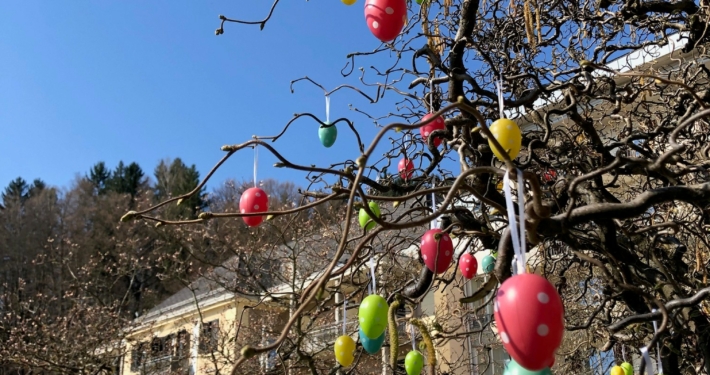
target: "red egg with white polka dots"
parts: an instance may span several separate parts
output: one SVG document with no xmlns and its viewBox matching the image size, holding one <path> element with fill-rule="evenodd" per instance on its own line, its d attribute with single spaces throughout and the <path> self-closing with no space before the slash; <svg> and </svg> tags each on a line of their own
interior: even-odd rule
<svg viewBox="0 0 710 375">
<path fill-rule="evenodd" d="M 524 368 L 533 371 L 539 371 L 549 366 L 554 354 L 561 343 L 564 331 L 564 309 L 561 299 L 554 286 L 547 279 L 535 274 L 524 273 L 509 278 L 502 284 L 496 296 L 494 307 L 495 320 L 499 336 L 506 350 L 513 359 Z"/>
<path fill-rule="evenodd" d="M 412 161 L 409 159 L 405 157 L 400 160 L 398 164 L 398 170 L 401 178 L 405 180 L 406 180 L 410 179 L 413 175 L 414 166 Z"/>
<path fill-rule="evenodd" d="M 374 36 L 383 42 L 389 42 L 395 39 L 401 32 L 406 22 L 407 16 L 407 6 L 405 0 L 367 0 L 365 3 L 365 16 L 368 27 Z"/>
<path fill-rule="evenodd" d="M 453 257 L 453 244 L 448 234 L 439 229 L 431 229 L 424 234 L 421 241 L 421 254 L 425 264 L 431 271 L 437 274 L 444 273 L 450 265 Z"/>
<path fill-rule="evenodd" d="M 268 196 L 262 189 L 255 187 L 246 190 L 242 195 L 240 199 L 240 213 L 256 213 L 268 211 Z M 249 227 L 255 227 L 261 224 L 264 218 L 263 216 L 243 216 L 242 219 Z"/>
<path fill-rule="evenodd" d="M 446 129 L 444 118 L 440 116 L 431 122 L 419 128 L 420 134 L 427 145 L 428 145 L 428 138 L 431 133 L 436 130 Z M 440 137 L 435 137 L 433 142 L 435 147 L 438 147 L 442 141 Z M 433 116 L 433 112 L 423 116 L 420 122 L 424 122 Z"/>
<path fill-rule="evenodd" d="M 464 253 L 459 260 L 459 268 L 462 275 L 467 279 L 472 279 L 476 275 L 478 266 L 476 258 L 472 255 L 468 253 Z"/>
</svg>

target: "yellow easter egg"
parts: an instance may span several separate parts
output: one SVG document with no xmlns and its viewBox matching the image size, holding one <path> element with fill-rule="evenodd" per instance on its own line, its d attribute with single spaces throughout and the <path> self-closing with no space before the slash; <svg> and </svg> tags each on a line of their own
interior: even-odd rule
<svg viewBox="0 0 710 375">
<path fill-rule="evenodd" d="M 511 120 L 503 118 L 496 121 L 489 127 L 490 130 L 493 135 L 508 153 L 511 159 L 515 159 L 520 151 L 522 143 L 522 134 L 517 124 Z M 500 161 L 505 160 L 489 138 L 489 144 L 494 154 Z"/>
<path fill-rule="evenodd" d="M 612 367 L 611 372 L 610 370 L 611 375 L 625 375 L 625 371 L 619 366 L 616 366 Z"/>
<path fill-rule="evenodd" d="M 343 335 L 338 337 L 334 345 L 334 351 L 336 359 L 339 364 L 344 367 L 348 367 L 353 363 L 355 358 L 354 353 L 356 346 L 355 342 L 349 335 Z"/>
<path fill-rule="evenodd" d="M 349 6 L 354 4 L 357 1 L 355 0 L 341 0 L 344 4 Z"/>
</svg>

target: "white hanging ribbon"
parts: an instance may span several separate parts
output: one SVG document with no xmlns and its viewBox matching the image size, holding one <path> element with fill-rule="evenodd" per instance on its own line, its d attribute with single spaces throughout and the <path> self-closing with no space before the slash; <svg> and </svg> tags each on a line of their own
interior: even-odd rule
<svg viewBox="0 0 710 375">
<path fill-rule="evenodd" d="M 435 113 L 433 105 L 434 99 L 434 76 L 432 75 L 430 79 L 430 104 L 429 102 L 430 108 L 430 113 Z"/>
<path fill-rule="evenodd" d="M 330 106 L 330 98 L 327 94 L 325 97 L 326 107 L 326 123 L 329 124 L 330 124 L 329 120 Z"/>
<path fill-rule="evenodd" d="M 342 329 L 343 331 L 343 335 L 347 334 L 346 333 L 347 311 L 347 301 L 348 300 L 344 299 L 343 308 L 343 325 Z"/>
<path fill-rule="evenodd" d="M 625 347 L 626 346 L 622 344 L 622 358 L 624 362 L 626 362 Z"/>
<path fill-rule="evenodd" d="M 663 369 L 661 359 L 660 344 L 661 343 L 657 342 L 657 349 L 656 347 L 657 353 L 658 373 L 663 375 Z M 657 322 L 653 319 L 654 335 L 657 334 Z M 652 310 L 653 313 L 657 312 L 657 308 Z"/>
<path fill-rule="evenodd" d="M 501 70 L 499 81 L 496 82 L 497 93 L 498 97 L 499 109 L 499 115 L 501 119 L 505 117 L 504 114 L 504 107 L 503 86 L 503 79 L 502 72 Z"/>
<path fill-rule="evenodd" d="M 255 144 L 254 147 L 254 162 L 253 171 L 254 187 L 257 187 L 257 175 L 258 155 L 258 144 Z"/>
<path fill-rule="evenodd" d="M 410 324 L 411 339 L 412 345 L 412 351 L 416 351 L 416 342 L 415 338 L 416 338 L 415 334 L 414 325 L 412 324 Z"/>
<path fill-rule="evenodd" d="M 525 254 L 526 248 L 525 234 L 524 183 L 521 170 L 517 169 L 518 188 L 519 227 L 516 224 L 514 206 L 510 185 L 509 174 L 507 170 L 504 176 L 503 186 L 508 214 L 508 219 L 512 242 L 517 261 L 518 272 L 525 273 Z"/>
<path fill-rule="evenodd" d="M 376 285 L 375 268 L 375 264 L 372 257 L 370 259 L 370 266 L 372 281 L 372 293 L 370 294 L 376 294 Z"/>
<path fill-rule="evenodd" d="M 432 192 L 431 198 L 432 204 L 432 213 L 436 212 L 436 196 L 435 192 Z M 430 224 L 431 229 L 436 229 L 438 226 L 438 220 L 435 216 L 435 218 L 433 218 Z M 436 179 L 435 175 L 432 178 L 432 187 L 435 187 Z"/>
<path fill-rule="evenodd" d="M 645 367 L 647 375 L 653 375 L 652 369 L 651 360 L 648 352 L 648 348 L 643 346 L 640 350 L 642 355 L 642 364 L 646 363 L 645 364 Z"/>
</svg>

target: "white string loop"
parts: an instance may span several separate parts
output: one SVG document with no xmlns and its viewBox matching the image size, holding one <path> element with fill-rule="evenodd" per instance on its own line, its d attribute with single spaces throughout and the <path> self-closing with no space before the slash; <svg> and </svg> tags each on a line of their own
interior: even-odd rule
<svg viewBox="0 0 710 375">
<path fill-rule="evenodd" d="M 663 374 L 663 369 L 661 359 L 660 343 L 658 341 L 657 344 L 657 348 L 656 346 L 657 354 L 658 372 L 659 374 Z M 654 319 L 653 323 L 654 331 L 654 335 L 656 335 L 658 330 L 657 325 L 657 323 Z M 657 308 L 652 310 L 653 313 L 657 312 Z"/>
<path fill-rule="evenodd" d="M 503 79 L 502 72 L 501 70 L 499 81 L 496 82 L 496 86 L 497 90 L 499 107 L 499 115 L 501 119 L 505 117 L 504 114 L 504 107 L 503 86 Z"/>
<path fill-rule="evenodd" d="M 435 113 L 433 105 L 434 99 L 434 88 L 435 90 L 434 81 L 434 76 L 432 75 L 430 79 L 430 104 L 429 102 L 430 108 L 430 113 Z"/>
<path fill-rule="evenodd" d="M 436 212 L 436 195 L 433 191 L 432 194 L 431 198 L 432 202 L 432 213 Z M 438 220 L 435 216 L 435 218 L 433 218 L 430 224 L 430 228 L 435 230 L 438 226 Z M 432 187 L 435 187 L 436 180 L 436 176 L 432 176 Z"/>
<path fill-rule="evenodd" d="M 642 366 L 645 362 L 646 375 L 653 375 L 650 356 L 649 357 L 648 348 L 643 346 L 640 350 L 642 355 Z"/>
<path fill-rule="evenodd" d="M 415 334 L 414 325 L 412 324 L 410 324 L 411 339 L 412 345 L 412 351 L 416 351 L 416 338 Z"/>
<path fill-rule="evenodd" d="M 326 107 L 326 123 L 329 124 L 330 124 L 329 118 L 330 110 L 330 98 L 327 94 L 325 97 Z"/>
<path fill-rule="evenodd" d="M 347 301 L 348 300 L 344 299 L 343 308 L 343 327 L 342 325 L 343 335 L 347 334 L 346 333 L 347 313 Z"/>
<path fill-rule="evenodd" d="M 516 222 L 509 177 L 509 171 L 505 171 L 503 187 L 506 202 L 506 206 L 508 213 L 508 219 L 511 235 L 511 239 L 517 260 L 518 273 L 524 273 L 526 260 L 525 257 L 525 211 L 524 206 L 525 202 L 524 197 L 524 182 L 522 176 L 522 172 L 518 169 L 516 173 L 518 182 L 518 197 L 519 219 L 519 226 L 516 226 Z"/>
<path fill-rule="evenodd" d="M 258 144 L 255 144 L 254 147 L 254 162 L 253 171 L 254 187 L 257 187 L 257 175 L 258 155 Z"/>
<path fill-rule="evenodd" d="M 370 266 L 372 282 L 372 294 L 376 294 L 376 285 L 375 268 L 375 264 L 373 259 L 371 256 L 370 261 Z"/>
</svg>

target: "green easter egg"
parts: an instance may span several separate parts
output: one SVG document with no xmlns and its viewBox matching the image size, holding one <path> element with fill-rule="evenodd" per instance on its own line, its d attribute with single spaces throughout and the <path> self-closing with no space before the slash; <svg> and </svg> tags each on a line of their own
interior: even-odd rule
<svg viewBox="0 0 710 375">
<path fill-rule="evenodd" d="M 490 255 L 488 255 L 483 258 L 482 262 L 482 266 L 483 270 L 485 273 L 489 273 L 493 271 L 495 267 L 495 265 L 496 259 Z"/>
<path fill-rule="evenodd" d="M 335 142 L 337 138 L 337 127 L 333 125 L 328 127 L 321 125 L 318 132 L 321 143 L 327 148 L 331 147 Z"/>
<path fill-rule="evenodd" d="M 359 223 L 361 227 L 365 228 L 365 230 L 369 230 L 373 229 L 376 225 L 375 221 L 370 221 L 370 216 L 366 213 L 364 209 L 361 208 L 359 212 Z M 379 206 L 376 202 L 370 201 L 368 205 L 371 211 L 379 218 L 381 214 Z"/>
<path fill-rule="evenodd" d="M 534 371 L 528 370 L 518 364 L 518 363 L 511 359 L 506 368 L 503 375 L 552 375 L 552 371 L 548 368 L 542 369 L 544 370 Z"/>
<path fill-rule="evenodd" d="M 424 365 L 424 356 L 418 351 L 410 351 L 405 358 L 405 367 L 407 375 L 419 375 Z"/>
<path fill-rule="evenodd" d="M 359 308 L 358 317 L 361 330 L 368 338 L 375 340 L 381 336 L 385 330 L 387 325 L 387 319 L 388 305 L 386 300 L 382 296 L 373 294 L 366 297 L 362 302 Z"/>
<path fill-rule="evenodd" d="M 627 362 L 625 362 L 620 365 L 620 366 L 624 371 L 625 375 L 634 375 L 634 370 L 633 365 Z"/>
</svg>

